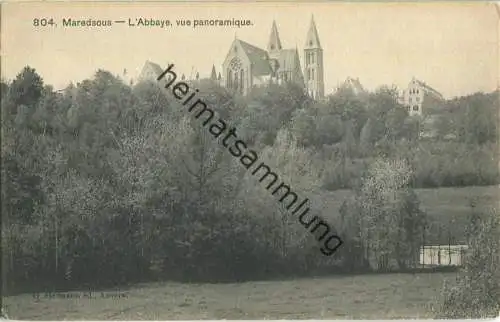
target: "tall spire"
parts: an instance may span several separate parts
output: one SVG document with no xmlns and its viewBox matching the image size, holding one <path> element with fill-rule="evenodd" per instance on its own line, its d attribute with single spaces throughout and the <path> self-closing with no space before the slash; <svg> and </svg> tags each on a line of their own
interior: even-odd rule
<svg viewBox="0 0 500 322">
<path fill-rule="evenodd" d="M 211 73 L 211 77 L 209 77 L 213 80 L 217 80 L 217 76 L 216 72 L 215 65 L 213 65 Z"/>
<path fill-rule="evenodd" d="M 324 76 L 323 53 L 320 43 L 318 34 L 313 16 L 312 15 L 310 27 L 307 34 L 305 47 L 304 48 L 304 65 L 305 63 L 304 73 L 305 81 L 307 90 L 314 99 L 323 98 L 324 96 Z"/>
<path fill-rule="evenodd" d="M 281 42 L 280 40 L 278 31 L 275 20 L 273 20 L 272 28 L 270 36 L 269 41 L 267 48 L 268 52 L 270 52 L 283 49 L 282 48 Z"/>
<path fill-rule="evenodd" d="M 321 47 L 317 30 L 316 25 L 314 20 L 314 16 L 312 16 L 309 30 L 307 34 L 306 42 L 305 47 L 306 49 L 313 48 L 320 48 L 321 50 Z"/>
</svg>

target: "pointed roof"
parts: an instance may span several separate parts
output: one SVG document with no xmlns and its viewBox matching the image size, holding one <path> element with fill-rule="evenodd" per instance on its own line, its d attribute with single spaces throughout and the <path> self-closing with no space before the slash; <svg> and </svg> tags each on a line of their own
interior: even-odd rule
<svg viewBox="0 0 500 322">
<path fill-rule="evenodd" d="M 433 94 L 439 98 L 443 99 L 443 98 L 442 94 L 435 89 L 430 86 L 424 82 L 419 80 L 415 77 L 413 77 L 411 83 L 414 83 L 428 92 Z"/>
<path fill-rule="evenodd" d="M 321 50 L 321 47 L 317 30 L 316 25 L 314 20 L 314 16 L 312 16 L 310 26 L 307 34 L 305 46 L 305 49 L 320 48 Z"/>
<path fill-rule="evenodd" d="M 279 68 L 282 71 L 295 71 L 297 68 L 298 61 L 298 57 L 297 53 L 295 49 L 284 49 L 280 51 L 280 55 L 278 56 Z"/>
<path fill-rule="evenodd" d="M 338 87 L 339 91 L 341 89 L 350 89 L 356 95 L 366 93 L 366 91 L 360 82 L 358 78 L 347 77 L 345 81 Z"/>
<path fill-rule="evenodd" d="M 271 73 L 271 69 L 268 61 L 269 57 L 266 51 L 241 40 L 235 40 L 239 42 L 243 50 L 249 59 L 252 65 L 252 74 L 256 76 L 267 75 Z"/>
<path fill-rule="evenodd" d="M 213 65 L 210 78 L 213 80 L 216 80 L 217 79 L 216 68 L 215 70 L 215 65 Z"/>
<path fill-rule="evenodd" d="M 298 73 L 298 77 L 297 81 L 302 82 L 303 77 L 301 68 L 300 64 L 300 60 L 299 56 L 298 49 L 285 49 L 281 50 L 277 58 L 279 67 L 278 71 L 283 71 L 295 73 Z"/>
<path fill-rule="evenodd" d="M 156 73 L 159 75 L 160 74 L 163 72 L 163 69 L 157 64 L 148 60 L 145 63 L 144 68 L 143 66 L 143 71 L 149 68 L 150 68 Z"/>
<path fill-rule="evenodd" d="M 278 31 L 275 20 L 273 20 L 272 28 L 267 49 L 269 52 L 282 49 L 281 41 L 280 40 Z"/>
<path fill-rule="evenodd" d="M 149 71 L 152 71 L 156 77 L 163 73 L 163 69 L 157 64 L 148 60 L 147 59 L 143 67 L 139 76 L 139 79 L 144 80 L 150 77 L 149 75 Z"/>
</svg>

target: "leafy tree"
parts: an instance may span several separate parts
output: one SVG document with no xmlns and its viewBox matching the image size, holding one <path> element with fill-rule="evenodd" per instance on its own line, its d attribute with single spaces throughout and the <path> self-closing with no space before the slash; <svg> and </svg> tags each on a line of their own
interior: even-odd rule
<svg viewBox="0 0 500 322">
<path fill-rule="evenodd" d="M 315 135 L 317 130 L 317 125 L 315 122 L 315 118 L 312 114 L 310 110 L 302 109 L 294 111 L 291 123 L 291 130 L 298 139 L 298 143 L 304 146 L 311 146 L 316 143 L 315 139 L 316 139 Z"/>
<path fill-rule="evenodd" d="M 6 96 L 4 95 L 7 95 L 9 91 L 9 85 L 6 81 L 2 80 L 0 82 L 0 97 L 2 98 Z"/>
<path fill-rule="evenodd" d="M 448 127 L 441 136 L 431 140 L 418 138 L 418 126 L 395 101 L 394 91 L 388 87 L 364 96 L 341 90 L 324 102 L 312 102 L 303 90 L 292 84 L 256 88 L 248 97 L 235 97 L 213 81 L 197 80 L 192 86 L 200 89 L 199 96 L 231 126 L 238 129 L 238 136 L 259 153 L 259 160 L 267 164 L 301 197 L 320 195 L 321 189 L 355 188 L 355 197 L 346 201 L 341 210 L 341 235 L 348 239 L 340 249 L 341 261 L 320 255 L 314 236 L 298 223 L 271 192 L 243 167 L 199 121 L 191 117 L 171 93 L 154 82 L 142 82 L 132 88 L 107 71 L 100 70 L 91 78 L 56 92 L 27 66 L 12 83 L 2 85 L 2 194 L 2 242 L 9 290 L 23 285 L 50 288 L 126 282 L 158 278 L 180 280 L 233 280 L 264 278 L 277 274 L 312 274 L 318 270 L 355 269 L 368 270 L 370 265 L 378 269 L 413 267 L 424 215 L 410 186 L 448 186 L 497 183 L 499 179 L 493 122 L 496 117 L 494 95 L 482 94 L 451 100 Z M 444 141 L 448 131 L 456 135 L 456 141 Z M 337 228 L 337 218 L 327 218 L 328 222 Z M 320 215 L 322 210 L 313 206 L 312 215 Z M 387 159 L 373 158 L 380 154 Z"/>
<path fill-rule="evenodd" d="M 32 67 L 26 66 L 15 78 L 10 86 L 9 91 L 9 95 L 15 105 L 20 105 L 22 104 L 32 108 L 38 101 L 42 95 L 43 89 L 43 80 L 36 72 Z"/>
<path fill-rule="evenodd" d="M 350 121 L 353 127 L 352 129 L 354 137 L 358 139 L 361 129 L 366 121 L 367 117 L 366 98 L 357 96 L 351 91 L 342 90 L 329 97 L 327 107 L 331 112 L 339 116 L 342 121 Z"/>
<path fill-rule="evenodd" d="M 393 142 L 401 137 L 403 133 L 402 129 L 407 113 L 403 107 L 397 103 L 397 94 L 395 90 L 387 87 L 382 87 L 368 97 L 368 110 L 369 116 L 372 120 L 371 128 L 372 127 L 371 135 L 374 142 L 383 141 Z"/>
<path fill-rule="evenodd" d="M 265 145 L 272 145 L 279 129 L 285 125 L 290 121 L 294 111 L 310 105 L 310 100 L 303 89 L 294 84 L 288 83 L 283 85 L 270 84 L 270 86 L 255 88 L 250 94 L 247 99 L 249 105 L 241 116 L 242 120 L 240 127 L 245 130 L 244 135 L 250 142 L 254 143 L 259 142 Z"/>
<path fill-rule="evenodd" d="M 483 144 L 487 142 L 496 142 L 496 134 L 498 115 L 498 91 L 489 94 L 479 93 L 454 99 L 449 102 L 446 110 L 448 111 L 447 115 L 455 129 L 455 133 L 460 141 L 475 144 Z"/>
<path fill-rule="evenodd" d="M 352 238 L 353 250 L 358 258 L 362 252 L 364 259 L 357 259 L 358 265 L 366 265 L 365 261 L 377 270 L 388 270 L 395 265 L 400 268 L 404 268 L 415 265 L 415 255 L 419 246 L 421 233 L 424 223 L 423 214 L 419 209 L 415 194 L 408 187 L 411 176 L 411 170 L 405 160 L 388 160 L 378 159 L 371 164 L 352 200 L 344 203 L 341 212 L 343 220 L 344 234 Z M 350 265 L 357 265 L 351 261 Z M 398 239 L 398 243 L 393 242 Z"/>
<path fill-rule="evenodd" d="M 373 146 L 374 140 L 373 136 L 372 135 L 373 127 L 373 123 L 372 119 L 368 119 L 365 123 L 360 133 L 360 147 L 362 151 L 366 154 L 368 154 L 368 152 L 371 148 Z"/>
<path fill-rule="evenodd" d="M 315 120 L 316 126 L 315 138 L 315 142 L 317 147 L 321 147 L 324 145 L 330 145 L 339 143 L 342 139 L 346 132 L 346 122 L 343 122 L 338 114 L 333 113 L 326 109 L 318 110 L 318 114 Z M 351 129 L 351 133 L 354 136 L 353 130 Z"/>
<path fill-rule="evenodd" d="M 457 278 L 456 285 L 445 285 L 443 290 L 444 294 L 444 299 L 439 314 L 439 318 L 468 318 L 477 319 L 497 316 L 500 309 L 500 232 L 500 225 L 498 213 L 495 211 L 481 215 L 473 209 L 468 228 L 468 233 L 469 239 L 467 253 L 465 260 L 465 265 Z"/>
</svg>

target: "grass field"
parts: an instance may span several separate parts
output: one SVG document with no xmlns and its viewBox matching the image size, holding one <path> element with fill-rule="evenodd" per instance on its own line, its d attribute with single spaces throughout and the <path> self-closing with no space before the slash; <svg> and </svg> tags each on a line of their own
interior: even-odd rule
<svg viewBox="0 0 500 322">
<path fill-rule="evenodd" d="M 34 299 L 32 293 L 4 298 L 4 304 L 11 319 L 48 320 L 109 320 L 153 320 L 192 319 L 344 319 L 407 318 L 433 318 L 432 309 L 440 302 L 441 287 L 445 279 L 454 280 L 455 273 L 433 273 L 429 274 L 395 274 L 346 276 L 279 281 L 251 282 L 235 284 L 195 284 L 161 283 L 138 285 L 131 289 L 118 291 L 125 297 L 112 297 L 115 291 L 109 290 L 104 292 L 106 298 L 101 297 L 101 291 L 92 293 L 93 298 L 62 298 L 62 292 L 54 298 L 45 298 L 42 293 L 39 300 Z M 74 296 L 83 296 L 82 292 L 68 292 Z"/>
<path fill-rule="evenodd" d="M 415 190 L 421 204 L 421 209 L 427 213 L 431 227 L 428 232 L 427 244 L 443 244 L 448 242 L 448 231 L 455 239 L 454 243 L 463 243 L 465 240 L 463 233 L 468 221 L 468 216 L 471 214 L 470 199 L 477 199 L 477 208 L 480 210 L 485 210 L 493 208 L 499 209 L 499 186 L 471 186 L 473 187 L 420 189 Z M 321 195 L 311 197 L 313 206 L 320 210 L 326 218 L 339 218 L 339 210 L 341 205 L 344 200 L 352 195 L 351 190 L 338 190 L 336 191 L 326 192 Z M 439 230 L 439 225 L 442 230 Z"/>
<path fill-rule="evenodd" d="M 415 189 L 417 195 L 421 203 L 422 209 L 426 211 L 431 217 L 441 216 L 443 215 L 465 216 L 470 213 L 469 202 L 470 198 L 477 198 L 479 201 L 477 206 L 480 208 L 493 207 L 498 207 L 499 186 L 473 186 L 469 187 L 461 187 L 422 189 Z M 351 190 L 338 190 L 336 191 L 327 192 L 322 195 L 315 198 L 314 202 L 321 204 L 321 206 L 336 215 L 342 203 L 345 199 L 352 195 Z"/>
<path fill-rule="evenodd" d="M 11 319 L 49 320 L 62 319 L 112 320 L 183 319 L 333 319 L 433 318 L 432 308 L 439 303 L 444 279 L 454 280 L 455 273 L 431 273 L 426 274 L 397 274 L 344 276 L 278 281 L 252 282 L 236 284 L 195 284 L 159 283 L 139 285 L 127 290 L 119 290 L 127 297 L 113 297 L 112 289 L 105 292 L 106 297 L 101 297 L 100 291 L 92 294 L 93 298 L 85 298 L 82 292 L 70 292 L 74 298 L 62 298 L 63 293 L 47 299 L 43 293 L 38 301 L 31 293 L 3 298 L 3 303 Z M 440 222 L 445 226 L 452 218 L 455 222 L 452 229 L 458 232 L 464 228 L 470 213 L 469 198 L 480 197 L 479 208 L 497 207 L 498 186 L 482 187 L 418 189 L 417 193 L 423 208 L 434 222 Z M 341 202 L 352 193 L 344 190 L 325 193 L 321 196 L 310 197 L 315 207 L 322 208 L 325 216 L 337 216 Z"/>
</svg>

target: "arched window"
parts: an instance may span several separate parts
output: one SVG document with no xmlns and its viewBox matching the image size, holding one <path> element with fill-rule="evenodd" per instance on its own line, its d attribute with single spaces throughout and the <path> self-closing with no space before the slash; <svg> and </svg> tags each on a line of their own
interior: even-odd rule
<svg viewBox="0 0 500 322">
<path fill-rule="evenodd" d="M 242 75 L 240 71 L 242 70 L 242 65 L 241 61 L 238 57 L 234 57 L 231 61 L 229 65 L 228 72 L 233 78 L 230 82 L 228 80 L 228 88 L 232 88 L 236 90 L 237 91 L 241 91 L 242 84 L 243 80 Z"/>
<path fill-rule="evenodd" d="M 238 72 L 236 71 L 232 72 L 234 73 L 234 80 L 233 87 L 236 91 L 238 89 L 239 83 L 238 76 Z"/>
<path fill-rule="evenodd" d="M 240 93 L 243 94 L 245 83 L 244 72 L 242 68 L 240 71 L 240 78 L 241 82 L 240 89 Z"/>
<path fill-rule="evenodd" d="M 230 88 L 232 87 L 232 72 L 233 71 L 229 70 L 227 72 L 227 87 Z"/>
</svg>

